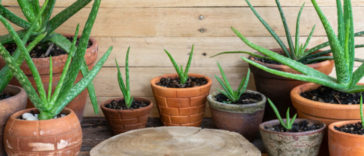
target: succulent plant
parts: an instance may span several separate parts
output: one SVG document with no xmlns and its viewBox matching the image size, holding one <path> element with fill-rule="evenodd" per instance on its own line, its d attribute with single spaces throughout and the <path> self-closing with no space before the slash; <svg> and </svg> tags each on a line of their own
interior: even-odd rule
<svg viewBox="0 0 364 156">
<path fill-rule="evenodd" d="M 194 49 L 194 45 L 192 45 L 191 52 L 189 54 L 189 58 L 186 66 L 184 70 L 182 65 L 179 66 L 176 62 L 174 58 L 172 56 L 166 49 L 164 50 L 166 54 L 167 54 L 175 69 L 178 75 L 180 80 L 180 84 L 185 84 L 187 81 L 189 77 L 188 74 L 189 70 L 192 60 Z"/>
<path fill-rule="evenodd" d="M 117 69 L 118 73 L 117 77 L 118 79 L 118 83 L 121 91 L 124 97 L 125 105 L 128 107 L 126 108 L 131 108 L 133 101 L 133 96 L 132 98 L 130 90 L 129 73 L 128 59 L 129 57 L 130 48 L 129 46 L 126 54 L 125 63 L 125 84 L 121 74 L 119 64 L 118 65 L 117 60 L 115 60 L 116 64 L 118 67 Z"/>
<path fill-rule="evenodd" d="M 284 121 L 281 116 L 278 110 L 274 104 L 269 98 L 268 101 L 268 102 L 271 107 L 273 110 L 282 127 L 283 127 L 287 130 L 291 130 L 295 120 L 297 116 L 297 114 L 295 114 L 291 119 L 290 116 L 290 108 L 287 109 L 286 114 L 286 120 Z"/>
</svg>

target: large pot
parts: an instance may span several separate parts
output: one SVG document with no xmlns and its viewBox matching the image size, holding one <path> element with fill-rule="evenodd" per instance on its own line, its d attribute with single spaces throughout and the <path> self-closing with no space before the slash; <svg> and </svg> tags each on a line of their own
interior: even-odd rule
<svg viewBox="0 0 364 156">
<path fill-rule="evenodd" d="M 125 110 L 119 110 L 107 108 L 108 107 L 104 106 L 112 102 L 110 101 L 117 100 L 123 100 L 123 98 L 118 98 L 116 99 L 112 99 L 108 100 L 105 102 L 100 106 L 106 119 L 108 122 L 114 134 L 117 134 L 125 132 L 130 130 L 142 128 L 145 128 L 148 120 L 149 115 L 153 107 L 153 103 L 150 100 L 142 98 L 134 98 L 134 100 L 139 101 L 144 101 L 150 104 L 148 106 L 137 109 Z"/>
<path fill-rule="evenodd" d="M 53 74 L 52 89 L 54 90 L 57 85 L 63 70 L 66 61 L 68 56 L 67 54 L 52 57 L 53 69 Z M 49 57 L 45 58 L 32 58 L 33 61 L 38 70 L 42 80 L 44 87 L 46 91 L 48 90 L 49 80 Z M 88 94 L 87 90 L 85 90 L 72 100 L 67 106 L 73 110 L 76 114 L 81 121 L 82 119 L 84 110 Z M 91 46 L 87 49 L 84 57 L 87 65 L 90 68 L 92 68 L 94 63 L 97 59 L 98 45 L 95 39 L 90 38 Z M 25 61 L 21 66 L 22 71 L 26 74 L 33 85 L 36 90 L 35 82 L 31 72 Z M 16 85 L 20 85 L 14 77 L 10 83 Z M 28 98 L 28 103 L 27 108 L 34 107 L 30 100 Z M 3 59 L 0 59 L 0 67 L 6 66 Z M 77 77 L 77 82 L 83 78 L 81 72 Z"/>
<path fill-rule="evenodd" d="M 266 97 L 262 94 L 258 92 L 254 91 L 247 90 L 247 93 L 257 94 L 262 98 L 259 102 L 248 104 L 228 104 L 216 101 L 215 96 L 221 92 L 217 92 L 210 94 L 207 98 L 209 102 L 211 113 L 214 123 L 217 128 L 237 132 L 241 134 L 248 139 L 254 139 L 259 129 L 259 125 L 263 119 L 266 100 Z"/>
<path fill-rule="evenodd" d="M 343 126 L 349 124 L 353 124 L 362 121 L 342 121 L 340 122 L 336 122 L 329 125 L 329 130 L 328 134 L 329 146 L 330 155 L 333 156 L 363 156 L 364 154 L 364 135 L 359 135 L 347 133 L 339 131 L 334 128 L 335 126 L 338 127 Z"/>
<path fill-rule="evenodd" d="M 255 81 L 256 89 L 263 94 L 271 99 L 276 104 L 278 109 L 281 114 L 284 114 L 288 107 L 292 107 L 291 101 L 289 97 L 290 91 L 296 86 L 306 82 L 290 79 L 284 78 L 264 71 L 254 66 L 249 64 L 249 68 L 250 68 L 254 76 Z M 320 62 L 306 65 L 317 70 L 327 75 L 331 73 L 335 63 L 331 60 L 328 60 Z M 293 73 L 299 73 L 286 65 L 281 65 L 265 63 L 257 60 L 253 57 L 248 58 L 252 60 L 269 68 L 274 69 L 281 71 Z M 265 115 L 264 120 L 268 120 L 275 119 L 275 115 L 273 111 L 269 106 L 265 110 Z M 273 51 L 279 52 L 282 50 L 275 49 Z"/>
<path fill-rule="evenodd" d="M 204 115 L 205 108 L 206 98 L 209 94 L 210 89 L 212 84 L 212 80 L 206 76 L 198 74 L 189 74 L 189 76 L 196 77 L 203 77 L 208 81 L 207 84 L 201 86 L 189 88 L 169 88 L 157 85 L 161 78 L 165 77 L 169 77 L 174 78 L 178 76 L 177 74 L 166 74 L 155 78 L 151 80 L 151 85 L 153 92 L 155 98 L 159 109 L 160 116 L 162 121 L 165 126 L 200 126 Z"/>
<path fill-rule="evenodd" d="M 61 112 L 67 115 L 61 118 L 46 120 L 29 121 L 18 119 L 22 114 L 33 111 L 37 112 L 37 109 L 33 108 L 17 112 L 10 117 L 6 125 L 4 133 L 4 144 L 6 151 L 8 155 L 54 155 L 71 156 L 78 155 L 81 147 L 82 141 L 82 132 L 80 123 L 77 117 L 74 112 L 70 109 L 66 108 Z"/>
<path fill-rule="evenodd" d="M 279 120 L 271 120 L 260 124 L 259 128 L 265 148 L 270 156 L 292 156 L 296 155 L 303 156 L 315 156 L 319 154 L 320 146 L 322 142 L 324 135 L 326 126 L 323 122 L 310 120 L 307 122 L 315 123 L 319 123 L 324 125 L 321 129 L 314 130 L 303 132 L 278 132 L 270 130 L 265 129 L 266 126 L 271 126 L 280 124 Z M 299 122 L 307 119 L 296 119 L 295 122 Z"/>
<path fill-rule="evenodd" d="M 8 85 L 4 90 L 5 93 L 9 93 L 13 94 L 13 96 L 2 100 L 0 100 L 0 155 L 5 155 L 5 151 L 3 147 L 3 131 L 6 123 L 10 115 L 20 110 L 25 109 L 27 100 L 27 96 L 25 92 L 22 88 L 16 86 L 10 85 Z"/>
</svg>

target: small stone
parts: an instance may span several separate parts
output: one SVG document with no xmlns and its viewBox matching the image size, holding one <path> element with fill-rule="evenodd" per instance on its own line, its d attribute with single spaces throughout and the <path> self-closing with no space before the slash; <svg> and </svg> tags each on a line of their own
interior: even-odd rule
<svg viewBox="0 0 364 156">
<path fill-rule="evenodd" d="M 31 121 L 38 120 L 38 118 L 32 114 L 30 113 L 24 113 L 22 116 L 23 119 Z"/>
</svg>

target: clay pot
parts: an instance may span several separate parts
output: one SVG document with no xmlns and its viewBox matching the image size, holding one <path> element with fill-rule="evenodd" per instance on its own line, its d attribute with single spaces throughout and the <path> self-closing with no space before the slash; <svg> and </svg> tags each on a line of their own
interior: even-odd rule
<svg viewBox="0 0 364 156">
<path fill-rule="evenodd" d="M 318 120 L 323 122 L 327 125 L 337 121 L 354 120 L 360 120 L 360 108 L 359 104 L 355 105 L 348 105 L 334 104 L 326 103 L 315 101 L 302 97 L 301 93 L 312 90 L 316 89 L 321 86 L 313 83 L 305 83 L 294 88 L 291 92 L 291 96 L 292 102 L 297 111 L 300 118 L 305 118 L 313 120 Z"/>
<path fill-rule="evenodd" d="M 169 88 L 157 85 L 161 78 L 166 77 L 177 77 L 177 74 L 166 74 L 155 78 L 151 80 L 151 85 L 153 92 L 155 98 L 158 105 L 160 116 L 162 121 L 165 126 L 200 126 L 204 115 L 206 99 L 212 84 L 212 80 L 206 76 L 201 75 L 197 74 L 189 74 L 189 76 L 196 77 L 202 77 L 206 79 L 208 83 L 202 86 L 195 87 L 189 88 Z"/>
<path fill-rule="evenodd" d="M 20 110 L 25 109 L 26 105 L 27 96 L 25 92 L 22 88 L 16 86 L 10 85 L 8 85 L 4 90 L 4 92 L 13 94 L 13 96 L 2 100 L 0 100 L 0 155 L 5 155 L 5 151 L 3 147 L 3 141 L 2 143 L 3 137 L 3 131 L 6 123 L 10 115 Z"/>
<path fill-rule="evenodd" d="M 266 126 L 271 126 L 280 124 L 278 120 L 272 120 L 263 123 L 259 125 L 260 132 L 265 148 L 270 156 L 291 156 L 295 155 L 304 156 L 314 156 L 319 154 L 320 146 L 322 142 L 324 135 L 326 126 L 323 122 L 310 120 L 307 122 L 314 123 L 319 123 L 324 125 L 322 128 L 315 130 L 303 132 L 278 132 L 270 130 L 265 129 Z M 296 119 L 295 122 L 306 120 L 307 119 Z"/>
<path fill-rule="evenodd" d="M 32 58 L 33 61 L 38 70 L 42 80 L 44 87 L 46 91 L 48 90 L 49 80 L 49 57 L 45 58 Z M 53 79 L 52 83 L 53 83 L 52 89 L 54 90 L 57 85 L 63 70 L 66 61 L 68 56 L 68 54 L 61 55 L 52 57 L 53 69 Z M 82 92 L 70 102 L 67 106 L 73 110 L 81 121 L 83 117 L 83 113 L 87 98 L 88 94 L 87 89 Z M 87 66 L 91 69 L 93 65 L 97 58 L 98 45 L 95 39 L 90 38 L 92 45 L 86 50 L 85 59 Z M 22 71 L 26 74 L 33 85 L 36 90 L 36 86 L 31 71 L 25 61 L 21 66 Z M 10 83 L 16 85 L 20 86 L 17 80 L 13 78 Z M 28 103 L 27 107 L 30 108 L 34 107 L 30 100 L 28 98 Z M 0 58 L 0 67 L 5 66 L 5 61 Z M 81 72 L 77 77 L 77 82 L 83 78 Z M 70 36 L 69 34 L 65 36 Z"/>
<path fill-rule="evenodd" d="M 67 116 L 61 118 L 46 120 L 31 121 L 23 120 L 19 119 L 20 116 L 26 112 L 37 111 L 35 108 L 31 108 L 17 112 L 10 117 L 6 125 L 4 133 L 4 144 L 6 151 L 8 155 L 33 155 L 37 156 L 44 155 L 54 155 L 71 156 L 78 155 L 81 147 L 82 141 L 82 133 L 81 126 L 77 117 L 74 112 L 70 109 L 66 108 L 61 112 Z"/>
<path fill-rule="evenodd" d="M 289 95 L 290 91 L 296 86 L 306 82 L 290 79 L 284 78 L 264 71 L 254 66 L 249 64 L 249 68 L 250 68 L 254 76 L 255 81 L 256 89 L 263 94 L 271 99 L 276 105 L 280 113 L 284 114 L 288 107 L 292 108 L 292 104 Z M 308 66 L 317 70 L 325 74 L 330 74 L 334 66 L 334 62 L 331 60 L 324 61 L 312 64 L 308 64 Z M 264 63 L 254 59 L 254 57 L 248 57 L 252 60 L 267 67 L 281 71 L 293 73 L 298 73 L 298 72 L 285 65 L 281 65 Z M 275 119 L 275 115 L 273 110 L 269 106 L 265 110 L 264 120 L 268 120 Z M 273 51 L 279 52 L 282 50 L 277 49 L 273 49 Z M 294 112 L 296 111 L 292 110 L 294 114 Z"/>
<path fill-rule="evenodd" d="M 353 124 L 362 121 L 342 121 L 340 122 L 335 122 L 329 125 L 329 130 L 328 134 L 329 146 L 330 155 L 333 156 L 363 156 L 364 154 L 364 135 L 359 135 L 342 132 L 335 129 L 334 130 L 335 125 L 337 127 L 343 126 L 349 124 Z"/>
<path fill-rule="evenodd" d="M 248 94 L 249 93 L 257 94 L 261 96 L 262 100 L 256 103 L 248 104 L 243 104 L 239 105 L 235 104 L 228 104 L 216 101 L 215 96 L 219 94 L 219 91 L 209 95 L 207 98 L 208 99 L 212 117 L 215 125 L 217 128 L 237 132 L 241 134 L 248 139 L 254 139 L 259 129 L 259 125 L 263 119 L 266 100 L 266 97 L 262 94 L 258 92 L 254 91 L 247 90 Z"/>
<path fill-rule="evenodd" d="M 153 103 L 150 100 L 142 98 L 134 98 L 134 100 L 139 101 L 144 101 L 150 104 L 148 106 L 137 109 L 127 110 L 120 110 L 112 109 L 105 107 L 105 105 L 111 103 L 111 101 L 116 100 L 123 100 L 123 98 L 118 98 L 116 99 L 112 99 L 108 100 L 105 102 L 100 106 L 106 119 L 111 127 L 113 132 L 115 135 L 121 133 L 134 129 L 145 128 L 148 120 L 149 115 L 153 107 Z"/>
</svg>

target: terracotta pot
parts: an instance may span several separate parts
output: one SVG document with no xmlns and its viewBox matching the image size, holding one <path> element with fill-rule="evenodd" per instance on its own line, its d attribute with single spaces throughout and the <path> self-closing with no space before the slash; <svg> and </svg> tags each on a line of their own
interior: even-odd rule
<svg viewBox="0 0 364 156">
<path fill-rule="evenodd" d="M 359 122 L 362 122 L 358 120 L 359 121 L 342 121 L 333 123 L 329 125 L 329 130 L 328 135 L 330 156 L 363 156 L 364 154 L 364 135 L 359 135 L 342 132 L 335 129 L 334 130 L 334 126 L 338 127 Z"/>
<path fill-rule="evenodd" d="M 249 68 L 250 68 L 254 76 L 255 81 L 256 89 L 263 94 L 271 99 L 276 105 L 280 113 L 284 114 L 288 107 L 293 107 L 289 96 L 290 91 L 296 86 L 305 83 L 305 82 L 292 79 L 285 78 L 271 74 L 254 66 L 249 64 Z M 331 60 L 327 60 L 318 63 L 310 64 L 308 66 L 328 75 L 332 72 L 335 63 Z M 248 58 L 263 65 L 270 68 L 282 71 L 293 73 L 298 73 L 298 72 L 285 65 L 270 64 L 261 62 L 254 59 L 254 57 L 250 57 Z M 273 111 L 269 106 L 265 110 L 264 120 L 268 120 L 275 119 L 275 115 Z M 274 49 L 273 51 L 279 52 L 282 50 Z M 293 114 L 296 111 L 292 108 Z"/>
<path fill-rule="evenodd" d="M 291 96 L 292 102 L 297 111 L 300 118 L 305 118 L 313 120 L 318 120 L 323 122 L 327 125 L 337 121 L 354 120 L 360 120 L 360 108 L 359 104 L 353 105 L 332 104 L 315 101 L 302 97 L 301 93 L 312 90 L 316 89 L 321 86 L 313 83 L 307 83 L 298 86 L 294 88 L 291 92 Z"/>
<path fill-rule="evenodd" d="M 38 70 L 42 80 L 44 87 L 46 91 L 48 90 L 49 80 L 49 57 L 45 58 L 32 58 L 33 61 Z M 57 85 L 63 70 L 66 61 L 68 56 L 68 54 L 61 55 L 52 57 L 53 69 L 53 79 L 52 83 L 53 83 L 52 89 L 54 90 Z M 83 116 L 83 113 L 88 94 L 87 89 L 80 93 L 75 99 L 70 102 L 67 106 L 73 110 L 81 121 Z M 90 69 L 94 66 L 93 65 L 97 58 L 98 44 L 94 39 L 90 38 L 92 45 L 86 50 L 85 59 L 86 63 Z M 26 74 L 33 85 L 36 88 L 35 82 L 32 75 L 30 70 L 25 61 L 21 66 L 22 71 Z M 14 77 L 10 83 L 16 85 L 21 86 Z M 6 66 L 4 60 L 0 58 L 0 67 Z M 27 107 L 30 108 L 34 107 L 30 100 L 28 98 L 28 103 Z M 77 82 L 82 79 L 82 74 L 80 73 L 77 78 Z M 65 36 L 70 36 L 69 34 Z"/>
<path fill-rule="evenodd" d="M 6 125 L 4 135 L 4 144 L 7 154 L 12 156 L 15 155 L 32 155 L 36 156 L 45 155 L 54 155 L 71 156 L 78 155 L 81 147 L 82 141 L 82 133 L 81 126 L 77 117 L 71 109 L 65 108 L 62 113 L 67 114 L 65 117 L 55 119 L 45 120 L 32 121 L 22 120 L 18 118 L 26 112 L 37 111 L 35 108 L 31 108 L 17 112 L 10 117 Z"/>
<path fill-rule="evenodd" d="M 204 115 L 206 99 L 212 84 L 212 80 L 206 76 L 201 75 L 197 74 L 189 74 L 189 76 L 198 77 L 202 77 L 206 79 L 208 83 L 202 86 L 195 87 L 189 88 L 170 88 L 164 87 L 157 85 L 161 78 L 166 77 L 177 77 L 177 74 L 166 74 L 155 78 L 151 80 L 151 85 L 153 92 L 155 98 L 158 105 L 160 115 L 162 121 L 165 126 L 200 126 Z"/>
<path fill-rule="evenodd" d="M 272 120 L 263 123 L 259 125 L 260 132 L 265 148 L 270 156 L 291 156 L 295 155 L 304 156 L 314 156 L 319 154 L 320 145 L 321 145 L 325 131 L 326 126 L 323 122 L 317 121 L 309 120 L 310 123 L 320 123 L 324 125 L 322 128 L 315 130 L 303 132 L 278 132 L 270 130 L 265 129 L 266 126 L 271 126 L 275 125 L 280 124 L 278 120 Z M 306 120 L 307 119 L 296 119 L 295 122 Z"/>
<path fill-rule="evenodd" d="M 105 107 L 105 105 L 111 103 L 111 101 L 116 100 L 123 100 L 123 98 L 118 98 L 116 99 L 112 99 L 108 100 L 105 102 L 100 106 L 104 114 L 106 119 L 111 127 L 113 132 L 115 135 L 121 133 L 134 129 L 145 128 L 148 120 L 149 115 L 153 107 L 153 103 L 150 100 L 142 98 L 134 98 L 134 100 L 139 101 L 143 101 L 149 103 L 149 105 L 148 106 L 137 109 L 127 110 L 120 110 L 112 109 Z"/>
<path fill-rule="evenodd" d="M 13 94 L 13 96 L 2 100 L 0 100 L 0 155 L 5 155 L 5 150 L 4 150 L 2 141 L 3 139 L 3 131 L 6 123 L 10 115 L 20 110 L 25 109 L 26 105 L 27 96 L 25 92 L 22 88 L 16 86 L 10 85 L 8 85 L 4 90 L 4 92 Z"/>
<path fill-rule="evenodd" d="M 248 94 L 249 93 L 257 94 L 261 96 L 262 100 L 256 103 L 236 105 L 237 104 L 228 104 L 216 101 L 215 96 L 219 94 L 219 91 L 209 95 L 207 98 L 209 102 L 211 113 L 214 123 L 217 128 L 237 132 L 241 134 L 248 139 L 254 139 L 259 129 L 259 125 L 263 119 L 266 100 L 266 97 L 262 94 L 258 92 L 254 91 L 247 90 Z"/>
</svg>

